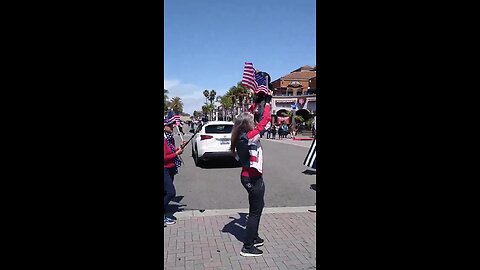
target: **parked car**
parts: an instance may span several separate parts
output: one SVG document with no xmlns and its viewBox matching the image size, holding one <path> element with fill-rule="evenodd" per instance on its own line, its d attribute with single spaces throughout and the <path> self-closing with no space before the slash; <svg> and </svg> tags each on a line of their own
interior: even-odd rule
<svg viewBox="0 0 480 270">
<path fill-rule="evenodd" d="M 230 149 L 231 132 L 234 124 L 232 122 L 224 121 L 211 121 L 204 124 L 201 129 L 192 140 L 192 155 L 197 166 L 201 166 L 205 162 L 218 158 L 226 158 L 226 157 L 234 159 Z"/>
</svg>

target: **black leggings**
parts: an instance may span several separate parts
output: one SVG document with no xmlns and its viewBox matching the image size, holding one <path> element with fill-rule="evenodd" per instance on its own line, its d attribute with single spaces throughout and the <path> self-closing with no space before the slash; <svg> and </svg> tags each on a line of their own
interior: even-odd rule
<svg viewBox="0 0 480 270">
<path fill-rule="evenodd" d="M 252 248 L 254 241 L 258 236 L 258 232 L 260 219 L 264 206 L 264 202 L 265 186 L 262 177 L 247 177 L 241 176 L 241 182 L 244 187 L 248 192 L 249 206 L 249 215 L 247 224 L 246 229 L 246 238 L 244 244 L 244 248 Z"/>
</svg>

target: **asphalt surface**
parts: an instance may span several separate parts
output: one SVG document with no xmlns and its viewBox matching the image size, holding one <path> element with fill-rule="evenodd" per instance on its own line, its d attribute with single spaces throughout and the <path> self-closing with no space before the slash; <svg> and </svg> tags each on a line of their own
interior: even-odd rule
<svg viewBox="0 0 480 270">
<path fill-rule="evenodd" d="M 191 153 L 190 142 L 181 156 L 184 162 L 174 180 L 177 196 L 170 204 L 166 212 L 174 212 L 195 209 L 227 209 L 248 208 L 248 200 L 247 193 L 240 182 L 240 176 L 241 168 L 236 166 L 232 160 L 216 160 L 202 168 L 195 166 Z M 312 185 L 316 186 L 315 172 L 302 164 L 310 146 L 311 142 L 300 142 L 274 141 L 268 140 L 264 137 L 261 142 L 264 149 L 264 172 L 263 176 L 266 188 L 265 197 L 265 207 L 285 207 L 314 206 L 316 202 L 316 189 L 311 189 Z M 183 137 L 187 141 L 192 135 L 187 132 Z M 175 136 L 176 143 L 180 144 L 181 140 L 179 136 Z"/>
</svg>

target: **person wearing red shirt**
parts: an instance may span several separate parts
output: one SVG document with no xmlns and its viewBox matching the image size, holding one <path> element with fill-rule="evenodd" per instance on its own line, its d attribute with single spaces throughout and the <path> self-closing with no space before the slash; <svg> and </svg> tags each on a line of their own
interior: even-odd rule
<svg viewBox="0 0 480 270">
<path fill-rule="evenodd" d="M 173 130 L 174 120 L 169 119 L 165 119 L 164 122 L 164 206 L 163 210 L 164 218 L 164 226 L 171 225 L 176 223 L 174 219 L 165 216 L 165 212 L 168 205 L 171 200 L 176 196 L 176 192 L 175 188 L 173 184 L 174 177 L 178 172 L 178 168 L 182 165 L 179 157 L 183 152 L 183 148 L 186 142 L 184 141 L 180 147 L 176 148 L 175 145 L 175 141 L 173 137 Z"/>
<path fill-rule="evenodd" d="M 246 229 L 246 237 L 240 255 L 245 256 L 260 256 L 264 253 L 256 247 L 264 245 L 264 240 L 259 237 L 258 232 L 260 219 L 264 206 L 264 201 L 265 187 L 263 179 L 263 152 L 260 140 L 260 134 L 270 127 L 271 115 L 270 113 L 271 109 L 270 103 L 272 91 L 270 95 L 258 97 L 256 101 L 247 112 L 240 114 L 235 120 L 231 138 L 231 150 L 234 155 L 236 154 L 242 165 L 241 178 L 241 182 L 248 193 L 249 207 L 249 214 Z M 253 113 L 256 107 L 262 100 L 265 102 L 262 118 L 256 126 Z"/>
</svg>

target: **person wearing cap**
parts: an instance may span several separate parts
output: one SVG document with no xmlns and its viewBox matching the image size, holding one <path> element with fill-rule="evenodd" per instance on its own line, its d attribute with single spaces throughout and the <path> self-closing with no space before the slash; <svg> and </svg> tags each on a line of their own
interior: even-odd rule
<svg viewBox="0 0 480 270">
<path fill-rule="evenodd" d="M 176 191 L 173 183 L 174 177 L 178 172 L 178 168 L 182 165 L 179 157 L 183 152 L 183 148 L 187 142 L 183 141 L 180 147 L 176 148 L 175 145 L 175 141 L 173 137 L 173 129 L 175 121 L 172 117 L 171 119 L 166 118 L 164 121 L 164 209 L 163 207 L 164 215 L 164 228 L 168 225 L 172 225 L 176 223 L 174 219 L 165 216 L 165 212 L 167 207 L 170 202 L 176 195 Z"/>
</svg>

